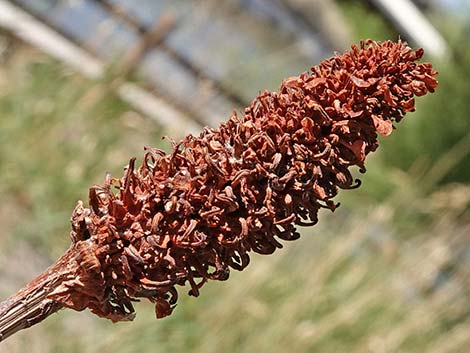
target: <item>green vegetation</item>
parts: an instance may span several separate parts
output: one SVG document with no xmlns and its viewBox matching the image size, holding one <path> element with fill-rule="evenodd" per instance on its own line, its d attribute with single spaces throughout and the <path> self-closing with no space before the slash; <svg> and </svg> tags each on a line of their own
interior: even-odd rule
<svg viewBox="0 0 470 353">
<path fill-rule="evenodd" d="M 0 352 L 21 353 L 68 352 L 72 353 L 237 352 L 406 352 L 465 353 L 470 345 L 470 242 L 470 199 L 468 143 L 470 98 L 467 86 L 470 59 L 439 64 L 440 86 L 437 94 L 426 97 L 418 106 L 418 112 L 407 117 L 393 136 L 384 140 L 380 150 L 369 162 L 363 185 L 359 190 L 342 192 L 343 206 L 334 214 L 323 213 L 318 226 L 303 230 L 303 237 L 271 257 L 253 256 L 252 263 L 244 273 L 233 272 L 228 283 L 209 283 L 198 298 L 187 297 L 186 290 L 180 290 L 181 300 L 173 315 L 157 322 L 150 303 L 137 304 L 137 319 L 132 323 L 111 324 L 90 314 L 65 310 L 32 329 L 17 334 L 0 345 Z M 0 258 L 1 297 L 6 297 L 43 269 L 30 266 L 54 261 L 68 247 L 69 217 L 77 199 L 87 199 L 87 189 L 93 183 L 101 183 L 107 170 L 118 176 L 131 156 L 141 156 L 143 145 L 161 146 L 161 128 L 135 112 L 113 95 L 108 81 L 93 83 L 79 77 L 52 60 L 20 48 L 0 69 Z M 461 57 L 470 58 L 466 48 L 460 52 Z"/>
</svg>

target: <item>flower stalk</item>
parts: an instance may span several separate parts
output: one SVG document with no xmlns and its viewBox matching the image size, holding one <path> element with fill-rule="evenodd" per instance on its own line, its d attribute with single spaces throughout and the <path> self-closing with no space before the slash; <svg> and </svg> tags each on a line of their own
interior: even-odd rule
<svg viewBox="0 0 470 353">
<path fill-rule="evenodd" d="M 71 247 L 57 263 L 17 294 L 0 305 L 0 340 L 39 321 L 63 307 L 81 310 L 87 308 L 99 316 L 115 321 L 132 320 L 134 315 L 133 301 L 143 297 L 155 303 L 157 319 L 170 315 L 178 299 L 177 287 L 189 285 L 189 295 L 198 296 L 201 288 L 208 280 L 227 280 L 230 269 L 243 270 L 249 263 L 249 253 L 270 254 L 283 246 L 281 241 L 291 241 L 301 237 L 295 226 L 314 226 L 321 207 L 334 211 L 338 205 L 333 200 L 340 189 L 355 189 L 361 182 L 353 179 L 350 170 L 354 166 L 364 173 L 366 156 L 378 148 L 377 134 L 388 136 L 406 113 L 414 110 L 414 98 L 433 91 L 437 87 L 436 72 L 429 63 L 416 63 L 423 55 L 423 49 L 412 50 L 402 41 L 379 43 L 369 40 L 345 53 L 324 61 L 307 73 L 284 80 L 278 92 L 261 92 L 240 117 L 235 113 L 215 130 L 207 128 L 198 136 L 190 135 L 178 142 L 172 141 L 172 151 L 168 154 L 159 149 L 147 148 L 140 167 L 132 158 L 120 179 L 107 176 L 104 185 L 91 187 L 89 194 L 89 208 L 79 201 L 72 215 Z"/>
</svg>

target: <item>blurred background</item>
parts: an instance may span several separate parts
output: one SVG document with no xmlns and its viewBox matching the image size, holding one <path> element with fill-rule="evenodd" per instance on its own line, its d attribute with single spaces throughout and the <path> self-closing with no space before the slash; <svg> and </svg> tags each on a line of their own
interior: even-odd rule
<svg viewBox="0 0 470 353">
<path fill-rule="evenodd" d="M 106 170 L 119 177 L 131 156 L 142 156 L 145 144 L 169 150 L 162 136 L 180 137 L 225 120 L 233 110 L 241 111 L 260 90 L 276 90 L 283 78 L 303 72 L 320 61 L 367 37 L 379 40 L 405 38 L 413 47 L 422 46 L 440 73 L 437 93 L 418 100 L 416 113 L 409 114 L 390 138 L 383 139 L 380 149 L 368 161 L 361 189 L 341 192 L 341 207 L 333 214 L 323 212 L 317 227 L 302 229 L 303 237 L 269 257 L 253 255 L 251 265 L 242 273 L 233 272 L 228 282 L 207 284 L 199 298 L 188 297 L 182 288 L 180 303 L 170 317 L 156 322 L 152 304 L 138 303 L 135 322 L 114 324 L 89 314 L 64 310 L 29 330 L 18 333 L 0 345 L 1 353 L 214 352 L 408 352 L 465 353 L 470 349 L 470 169 L 470 2 L 466 0 L 225 0 L 175 1 L 167 0 L 0 0 L 0 295 L 3 300 L 41 272 L 68 248 L 69 218 L 77 199 L 87 200 L 88 186 L 103 182 Z"/>
</svg>

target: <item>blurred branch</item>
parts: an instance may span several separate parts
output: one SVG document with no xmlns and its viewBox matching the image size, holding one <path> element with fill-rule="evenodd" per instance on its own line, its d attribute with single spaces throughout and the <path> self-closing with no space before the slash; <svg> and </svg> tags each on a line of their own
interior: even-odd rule
<svg viewBox="0 0 470 353">
<path fill-rule="evenodd" d="M 149 50 L 162 44 L 165 39 L 176 26 L 176 19 L 174 14 L 170 12 L 163 14 L 159 21 L 155 22 L 153 26 L 149 30 L 142 34 L 142 38 L 134 47 L 127 51 L 126 55 L 120 60 L 120 74 L 127 76 L 134 71 L 143 59 Z"/>
<path fill-rule="evenodd" d="M 65 38 L 21 9 L 4 0 L 0 0 L 0 26 L 8 30 L 26 42 L 39 48 L 48 54 L 64 62 L 91 79 L 98 79 L 103 77 L 106 71 L 105 66 L 102 62 L 81 48 Z M 177 135 L 183 135 L 189 132 L 199 131 L 199 125 L 188 120 L 183 113 L 162 99 L 151 94 L 135 84 L 125 82 L 118 84 L 117 91 L 121 98 L 136 109 L 157 121 L 165 127 L 175 127 Z"/>
<path fill-rule="evenodd" d="M 426 18 L 418 8 L 409 0 L 397 0 L 393 1 L 383 0 L 369 0 L 386 15 L 404 35 L 417 45 L 422 47 L 433 56 L 438 57 L 444 57 L 450 53 L 448 45 L 445 40 Z"/>
<path fill-rule="evenodd" d="M 245 106 L 248 102 L 237 92 L 228 87 L 219 81 L 211 77 L 201 68 L 196 65 L 188 59 L 183 56 L 165 42 L 164 37 L 162 37 L 155 46 L 166 54 L 179 65 L 190 72 L 193 76 L 202 81 L 208 82 L 213 87 L 224 95 L 235 105 L 241 107 Z M 140 35 L 147 35 L 149 32 L 148 28 L 142 24 L 136 17 L 130 14 L 128 10 L 107 0 L 90 0 L 99 4 L 108 11 L 115 16 Z M 161 21 L 168 21 L 164 18 L 160 18 L 157 24 Z"/>
<path fill-rule="evenodd" d="M 65 62 L 89 78 L 96 79 L 100 77 L 104 71 L 104 67 L 101 62 L 81 49 L 65 39 L 59 34 L 37 20 L 18 7 L 5 0 L 0 0 L 0 26 L 9 31 L 26 42 L 34 45 L 53 56 Z"/>
</svg>

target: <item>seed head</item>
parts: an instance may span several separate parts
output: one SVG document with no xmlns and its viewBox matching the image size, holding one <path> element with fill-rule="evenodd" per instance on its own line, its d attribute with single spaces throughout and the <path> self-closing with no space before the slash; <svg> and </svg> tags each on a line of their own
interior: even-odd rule
<svg viewBox="0 0 470 353">
<path fill-rule="evenodd" d="M 172 142 L 172 151 L 168 154 L 159 149 L 147 148 L 141 165 L 137 168 L 132 158 L 120 180 L 107 175 L 104 185 L 91 187 L 89 194 L 89 209 L 79 202 L 72 215 L 72 240 L 80 270 L 75 277 L 66 281 L 48 297 L 65 306 L 78 310 L 88 307 L 98 315 L 116 321 L 133 318 L 134 311 L 131 301 L 143 296 L 155 303 L 157 318 L 170 315 L 177 301 L 177 286 L 190 285 L 189 295 L 197 296 L 201 287 L 209 280 L 227 280 L 230 269 L 243 270 L 249 263 L 249 253 L 271 254 L 286 241 L 298 239 L 300 235 L 295 226 L 315 225 L 320 207 L 333 210 L 338 206 L 333 200 L 339 189 L 353 189 L 361 184 L 351 176 L 350 167 L 357 166 L 363 173 L 366 155 L 378 148 L 377 134 L 389 135 L 406 113 L 414 110 L 414 97 L 435 91 L 437 72 L 427 63 L 417 64 L 424 50 L 412 50 L 403 41 L 378 43 L 368 40 L 345 53 L 324 61 L 307 73 L 286 79 L 277 92 L 265 92 L 257 96 L 241 117 L 236 112 L 215 130 L 207 128 L 198 136 L 189 135 L 180 142 Z"/>
</svg>

